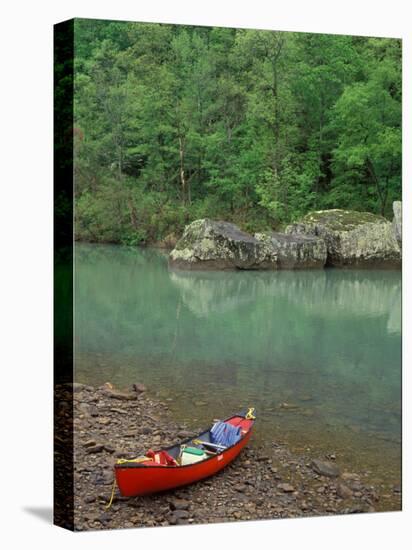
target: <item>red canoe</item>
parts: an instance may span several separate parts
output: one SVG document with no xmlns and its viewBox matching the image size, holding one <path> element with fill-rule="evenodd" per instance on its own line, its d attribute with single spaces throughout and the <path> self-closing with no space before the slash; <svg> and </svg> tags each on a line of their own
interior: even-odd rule
<svg viewBox="0 0 412 550">
<path fill-rule="evenodd" d="M 115 475 L 117 484 L 121 494 L 128 497 L 143 495 L 163 491 L 192 483 L 211 476 L 215 474 L 235 459 L 242 449 L 249 442 L 255 418 L 253 408 L 249 410 L 230 417 L 224 421 L 232 426 L 240 428 L 240 439 L 234 444 L 224 448 L 211 442 L 214 441 L 211 432 L 212 428 L 202 432 L 198 435 L 173 446 L 157 451 L 149 451 L 145 457 L 130 460 L 120 459 L 115 466 Z M 206 457 L 195 463 L 182 465 L 178 463 L 182 450 L 186 448 L 195 449 L 195 454 L 201 454 L 197 450 L 202 450 L 206 453 Z"/>
</svg>

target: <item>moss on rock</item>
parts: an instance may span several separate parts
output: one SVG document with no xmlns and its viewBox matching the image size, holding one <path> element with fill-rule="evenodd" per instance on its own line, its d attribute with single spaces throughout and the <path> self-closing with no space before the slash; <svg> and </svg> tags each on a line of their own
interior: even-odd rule
<svg viewBox="0 0 412 550">
<path fill-rule="evenodd" d="M 302 223 L 322 224 L 335 231 L 350 231 L 361 225 L 368 223 L 388 223 L 384 217 L 367 212 L 361 212 L 349 210 L 335 209 L 328 210 L 314 211 L 304 216 L 302 220 Z"/>
<path fill-rule="evenodd" d="M 396 267 L 400 265 L 401 259 L 400 249 L 391 223 L 381 216 L 366 212 L 362 212 L 335 209 L 322 211 L 310 212 L 299 222 L 286 227 L 286 234 L 297 234 L 315 236 L 323 238 L 327 247 L 327 265 L 345 267 Z"/>
</svg>

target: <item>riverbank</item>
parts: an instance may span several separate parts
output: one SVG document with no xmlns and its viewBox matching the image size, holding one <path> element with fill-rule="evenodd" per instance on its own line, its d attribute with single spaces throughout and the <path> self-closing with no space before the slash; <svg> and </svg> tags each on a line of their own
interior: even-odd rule
<svg viewBox="0 0 412 550">
<path fill-rule="evenodd" d="M 122 498 L 116 489 L 113 503 L 110 509 L 106 509 L 113 483 L 113 465 L 119 457 L 131 458 L 144 453 L 150 448 L 160 448 L 195 434 L 188 426 L 174 422 L 167 404 L 153 398 L 144 386 L 138 385 L 128 391 L 118 391 L 110 383 L 98 388 L 75 383 L 74 399 L 75 499 L 75 530 L 88 530 L 222 522 L 229 521 L 285 518 L 342 514 L 400 509 L 401 505 L 400 487 L 392 487 L 392 495 L 380 494 L 376 487 L 369 485 L 367 477 L 360 472 L 345 471 L 345 464 L 339 464 L 333 455 L 313 457 L 294 453 L 285 445 L 273 440 L 263 448 L 252 440 L 249 445 L 234 462 L 219 474 L 202 482 L 157 495 L 132 498 Z"/>
</svg>

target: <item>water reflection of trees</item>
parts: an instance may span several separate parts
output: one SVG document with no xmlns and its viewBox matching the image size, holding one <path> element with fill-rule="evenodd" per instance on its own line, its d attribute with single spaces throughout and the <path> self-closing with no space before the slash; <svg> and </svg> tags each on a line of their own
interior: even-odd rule
<svg viewBox="0 0 412 550">
<path fill-rule="evenodd" d="M 216 313 L 223 313 L 239 308 L 244 304 L 255 302 L 258 297 L 273 300 L 283 299 L 309 313 L 326 318 L 341 316 L 351 316 L 374 317 L 383 315 L 388 317 L 388 331 L 393 332 L 400 332 L 400 318 L 401 284 L 399 274 L 395 272 L 377 272 L 324 270 L 322 271 L 257 273 L 253 272 L 216 273 L 202 272 L 182 272 L 174 271 L 169 273 L 170 279 L 180 292 L 184 303 L 197 317 L 204 317 Z"/>
</svg>

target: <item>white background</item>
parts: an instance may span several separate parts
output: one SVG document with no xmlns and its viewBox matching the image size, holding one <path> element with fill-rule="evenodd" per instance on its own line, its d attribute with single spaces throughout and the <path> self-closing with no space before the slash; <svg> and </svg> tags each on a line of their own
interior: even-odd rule
<svg viewBox="0 0 412 550">
<path fill-rule="evenodd" d="M 330 549 L 407 547 L 408 522 L 411 518 L 411 474 L 405 467 L 411 452 L 406 432 L 410 425 L 410 378 L 407 373 L 410 356 L 409 289 L 407 283 L 410 274 L 409 243 L 410 224 L 405 213 L 410 213 L 411 146 L 409 122 L 404 131 L 404 286 L 403 290 L 404 400 L 404 512 L 310 519 L 282 520 L 197 527 L 179 527 L 73 534 L 51 525 L 52 483 L 52 24 L 75 16 L 81 17 L 212 25 L 400 37 L 404 39 L 404 122 L 411 120 L 411 54 L 410 21 L 407 1 L 332 0 L 232 1 L 204 0 L 180 1 L 64 0 L 36 2 L 16 1 L 2 4 L 0 22 L 0 96 L 1 182 L 0 219 L 0 302 L 1 322 L 0 357 L 1 451 L 0 540 L 5 542 L 4 548 L 34 547 L 66 549 L 71 547 L 109 549 L 143 546 L 156 549 L 160 544 L 173 544 L 179 547 L 214 548 L 227 544 L 251 549 L 262 545 L 285 549 L 302 548 Z"/>
</svg>

